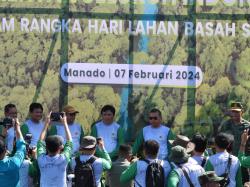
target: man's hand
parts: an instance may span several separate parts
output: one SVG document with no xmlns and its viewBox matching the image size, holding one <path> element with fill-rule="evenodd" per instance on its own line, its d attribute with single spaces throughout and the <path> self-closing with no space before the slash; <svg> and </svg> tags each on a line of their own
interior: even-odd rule
<svg viewBox="0 0 250 187">
<path fill-rule="evenodd" d="M 66 114 L 67 113 L 63 112 L 63 117 L 60 116 L 60 120 L 63 125 L 67 125 L 67 119 Z"/>
<path fill-rule="evenodd" d="M 99 149 L 104 150 L 104 142 L 102 138 L 100 138 L 99 140 L 98 138 L 97 144 L 99 148 Z"/>
<path fill-rule="evenodd" d="M 51 112 L 52 114 L 51 110 L 50 112 L 46 117 L 45 122 L 45 126 L 47 126 L 48 127 L 51 121 L 50 116 L 51 118 Z"/>
<path fill-rule="evenodd" d="M 31 156 L 33 159 L 37 159 L 37 149 L 38 148 L 34 147 L 31 152 Z"/>
<path fill-rule="evenodd" d="M 4 126 L 2 132 L 2 136 L 5 137 L 7 136 L 8 132 L 8 128 Z"/>
<path fill-rule="evenodd" d="M 14 120 L 13 118 L 14 127 L 16 134 L 17 141 L 19 139 L 23 139 L 23 138 L 20 127 L 20 123 L 18 119 L 19 118 L 15 118 Z"/>
<path fill-rule="evenodd" d="M 44 141 L 46 136 L 47 130 L 49 126 L 50 122 L 50 118 L 51 112 L 46 116 L 44 127 L 40 135 L 40 136 L 39 140 L 42 141 Z"/>
<path fill-rule="evenodd" d="M 241 136 L 241 144 L 244 145 L 245 145 L 249 137 L 248 133 L 249 129 L 246 130 L 245 129 Z"/>
<path fill-rule="evenodd" d="M 67 119 L 65 112 L 63 112 L 63 117 L 60 116 L 60 120 L 63 125 L 64 125 L 66 136 L 66 140 L 68 141 L 72 141 L 72 139 L 70 131 L 68 126 Z"/>
</svg>

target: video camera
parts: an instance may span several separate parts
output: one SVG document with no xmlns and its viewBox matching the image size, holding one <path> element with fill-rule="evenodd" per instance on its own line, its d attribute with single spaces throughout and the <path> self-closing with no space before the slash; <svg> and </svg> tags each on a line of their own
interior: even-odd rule
<svg viewBox="0 0 250 187">
<path fill-rule="evenodd" d="M 3 119 L 4 120 L 0 122 L 0 125 L 4 126 L 6 128 L 10 128 L 14 126 L 15 124 L 14 120 L 12 119 L 14 118 L 7 117 Z"/>
<path fill-rule="evenodd" d="M 31 144 L 32 134 L 29 133 L 25 135 L 26 149 L 26 150 L 29 156 L 30 155 L 31 155 L 33 150 L 37 147 L 29 145 Z"/>
</svg>

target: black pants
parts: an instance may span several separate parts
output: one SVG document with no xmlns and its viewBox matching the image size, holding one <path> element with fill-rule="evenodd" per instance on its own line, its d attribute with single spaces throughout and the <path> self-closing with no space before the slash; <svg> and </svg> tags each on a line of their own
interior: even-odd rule
<svg viewBox="0 0 250 187">
<path fill-rule="evenodd" d="M 244 185 L 245 182 L 249 182 L 250 180 L 250 168 L 241 167 L 242 177 L 242 184 Z"/>
</svg>

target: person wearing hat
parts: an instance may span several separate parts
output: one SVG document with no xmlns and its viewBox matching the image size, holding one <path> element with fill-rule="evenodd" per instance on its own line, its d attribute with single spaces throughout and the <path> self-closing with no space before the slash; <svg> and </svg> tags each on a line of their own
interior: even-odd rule
<svg viewBox="0 0 250 187">
<path fill-rule="evenodd" d="M 174 187 L 178 186 L 179 187 L 186 187 L 191 186 L 200 187 L 199 180 L 198 182 L 198 177 L 204 173 L 205 172 L 203 168 L 199 165 L 197 164 L 193 164 L 189 162 L 190 155 L 187 153 L 187 149 L 179 145 L 172 147 L 169 157 L 169 161 L 171 162 L 173 168 L 169 175 L 167 185 L 169 187 Z"/>
<path fill-rule="evenodd" d="M 111 105 L 104 105 L 101 110 L 101 114 L 102 120 L 94 124 L 91 129 L 91 136 L 93 136 L 97 138 L 100 137 L 102 138 L 105 144 L 105 148 L 109 154 L 112 160 L 115 160 L 118 156 L 118 154 L 119 146 L 124 143 L 124 133 L 123 129 L 118 123 L 114 121 L 115 115 L 115 108 Z M 100 153 L 98 149 L 96 151 L 96 155 L 100 157 Z"/>
<path fill-rule="evenodd" d="M 222 132 L 227 133 L 233 135 L 234 139 L 234 141 L 232 147 L 232 153 L 234 156 L 238 156 L 239 151 L 241 142 L 241 135 L 244 131 L 246 129 L 250 128 L 250 122 L 244 119 L 243 118 L 242 116 L 244 112 L 242 104 L 239 102 L 233 102 L 231 103 L 230 114 L 230 119 L 229 119 L 223 123 L 219 129 L 219 132 Z M 242 168 L 242 177 L 243 183 L 247 182 L 249 179 L 250 175 L 250 171 L 243 167 Z M 245 147 L 246 148 L 245 153 L 246 155 L 250 155 L 250 141 L 248 140 Z"/>
<path fill-rule="evenodd" d="M 167 127 L 162 124 L 162 116 L 161 111 L 155 108 L 149 112 L 148 116 L 149 124 L 142 129 L 139 133 L 137 137 L 133 146 L 133 153 L 134 155 L 138 153 L 140 148 L 143 143 L 144 142 L 148 140 L 155 140 L 159 143 L 160 147 L 158 155 L 158 158 L 163 160 L 167 159 L 169 153 L 170 147 L 170 145 L 169 140 L 173 140 L 175 137 L 170 128 Z"/>
<path fill-rule="evenodd" d="M 214 171 L 210 171 L 206 172 L 200 176 L 199 175 L 199 180 L 201 187 L 220 187 L 220 183 L 223 179 L 223 177 L 218 177 Z"/>
<path fill-rule="evenodd" d="M 243 108 L 242 104 L 239 102 L 233 102 L 231 103 L 230 114 L 230 119 L 224 122 L 219 129 L 220 132 L 231 134 L 234 136 L 234 140 L 232 154 L 236 156 L 237 156 L 239 151 L 241 139 L 240 140 L 241 135 L 244 131 L 246 129 L 250 127 L 250 122 L 249 122 L 242 117 L 244 111 Z"/>
<path fill-rule="evenodd" d="M 48 128 L 50 124 L 50 113 L 46 118 L 45 124 L 43 129 L 40 135 L 40 138 L 37 144 L 37 160 L 41 175 L 40 180 L 40 187 L 50 187 L 55 186 L 66 187 L 66 169 L 71 157 L 72 147 L 73 147 L 72 143 L 72 139 L 70 131 L 68 127 L 66 115 L 60 118 L 62 124 L 63 124 L 66 136 L 66 143 L 64 146 L 61 136 L 55 135 L 49 136 L 45 139 Z"/>
<path fill-rule="evenodd" d="M 177 135 L 175 140 L 169 140 L 169 142 L 171 145 L 173 147 L 178 145 L 186 149 L 186 151 L 189 155 L 195 148 L 195 144 L 192 142 L 190 140 L 187 136 L 181 135 Z"/>
<path fill-rule="evenodd" d="M 73 148 L 72 153 L 75 154 L 79 151 L 80 143 L 81 140 L 84 136 L 84 132 L 82 126 L 78 123 L 75 122 L 76 115 L 79 113 L 73 106 L 68 105 L 63 108 L 63 112 L 65 112 L 67 119 L 67 124 L 68 122 L 70 132 L 71 132 L 73 144 Z M 49 135 L 58 135 L 62 137 L 63 137 L 64 143 L 66 142 L 66 136 L 63 125 L 61 124 L 55 124 L 57 125 L 52 125 L 49 131 Z"/>
<path fill-rule="evenodd" d="M 213 155 L 209 157 L 207 162 L 205 166 L 205 170 L 208 171 L 215 171 L 215 173 L 219 176 L 225 176 L 227 175 L 229 179 L 229 183 L 228 186 L 241 187 L 243 187 L 242 186 L 241 165 L 239 159 L 235 156 L 228 153 L 226 149 L 230 144 L 230 135 L 225 133 L 219 133 L 215 138 L 215 144 L 216 154 Z"/>
<path fill-rule="evenodd" d="M 103 172 L 110 169 L 112 165 L 112 163 L 109 155 L 105 149 L 104 142 L 102 139 L 98 139 L 98 142 L 95 137 L 91 136 L 85 136 L 84 138 L 83 136 L 80 146 L 80 155 L 77 156 L 73 158 L 70 164 L 71 171 L 75 171 L 75 181 L 77 181 L 76 166 L 77 168 L 77 159 L 79 159 L 81 163 L 85 163 L 91 159 L 94 159 L 93 163 L 91 164 L 93 169 L 94 178 L 96 187 L 101 187 L 101 177 Z M 96 146 L 99 149 L 101 157 L 95 157 L 94 155 L 96 151 Z"/>
</svg>

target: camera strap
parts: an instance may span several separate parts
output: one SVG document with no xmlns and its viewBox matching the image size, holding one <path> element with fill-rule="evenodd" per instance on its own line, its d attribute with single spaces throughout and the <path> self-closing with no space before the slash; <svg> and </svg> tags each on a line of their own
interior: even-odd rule
<svg viewBox="0 0 250 187">
<path fill-rule="evenodd" d="M 186 170 L 182 167 L 181 168 L 181 169 L 184 175 L 187 180 L 188 184 L 189 182 L 190 187 L 194 187 L 194 186 Z"/>
<path fill-rule="evenodd" d="M 228 161 L 225 173 L 228 175 L 230 171 L 230 169 L 232 162 L 232 156 L 230 153 L 229 156 Z"/>
</svg>

